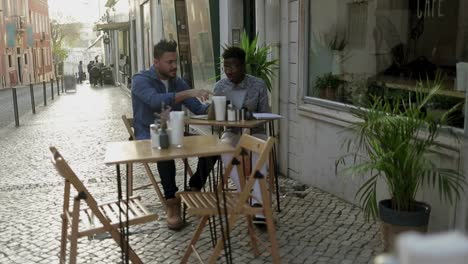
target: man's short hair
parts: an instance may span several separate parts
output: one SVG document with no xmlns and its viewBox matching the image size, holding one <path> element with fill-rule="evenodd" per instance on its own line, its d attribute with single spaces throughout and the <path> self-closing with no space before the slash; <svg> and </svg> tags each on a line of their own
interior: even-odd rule
<svg viewBox="0 0 468 264">
<path fill-rule="evenodd" d="M 241 48 L 234 46 L 232 46 L 225 49 L 222 55 L 223 59 L 227 59 L 234 58 L 238 59 L 241 63 L 241 64 L 245 64 L 245 59 L 246 55 L 245 51 Z"/>
<path fill-rule="evenodd" d="M 163 39 L 154 46 L 153 52 L 153 56 L 155 59 L 159 59 L 165 52 L 176 52 L 177 48 L 177 44 L 175 41 L 171 40 L 170 41 Z"/>
</svg>

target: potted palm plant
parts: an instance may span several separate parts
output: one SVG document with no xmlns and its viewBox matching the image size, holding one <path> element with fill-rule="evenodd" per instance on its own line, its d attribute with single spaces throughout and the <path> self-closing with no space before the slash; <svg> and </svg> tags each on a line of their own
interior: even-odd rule
<svg viewBox="0 0 468 264">
<path fill-rule="evenodd" d="M 348 153 L 336 160 L 336 166 L 345 166 L 344 172 L 351 175 L 368 177 L 357 191 L 356 196 L 360 202 L 367 220 L 374 219 L 378 216 L 382 222 L 381 227 L 384 249 L 389 251 L 392 247 L 394 238 L 398 233 L 408 230 L 426 231 L 429 220 L 430 208 L 428 204 L 416 200 L 416 195 L 422 186 L 426 185 L 434 188 L 441 199 L 452 205 L 467 185 L 460 171 L 438 167 L 430 158 L 431 150 L 436 147 L 436 139 L 447 118 L 458 106 L 452 108 L 436 119 L 426 114 L 424 109 L 427 104 L 440 88 L 441 83 L 435 84 L 424 92 L 424 84 L 420 83 L 414 98 L 389 101 L 379 97 L 374 97 L 368 109 L 358 109 L 352 112 L 358 121 L 353 123 L 352 128 L 355 134 L 344 142 Z M 383 180 L 390 195 L 389 199 L 377 201 L 377 180 Z M 347 166 L 345 161 L 352 159 L 352 164 Z"/>
<path fill-rule="evenodd" d="M 274 75 L 274 69 L 276 69 L 277 60 L 269 60 L 268 57 L 271 48 L 269 45 L 257 46 L 258 38 L 258 33 L 253 40 L 250 40 L 245 30 L 241 35 L 240 47 L 245 51 L 246 55 L 246 73 L 260 78 L 264 80 L 269 91 L 271 92 L 272 84 L 271 82 Z"/>
</svg>

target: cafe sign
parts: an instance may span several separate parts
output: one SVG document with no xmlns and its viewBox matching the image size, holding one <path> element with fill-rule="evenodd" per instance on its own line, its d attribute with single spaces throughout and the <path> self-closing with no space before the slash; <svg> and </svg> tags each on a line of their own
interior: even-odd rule
<svg viewBox="0 0 468 264">
<path fill-rule="evenodd" d="M 443 9 L 445 0 L 418 0 L 417 3 L 417 17 L 420 19 L 424 17 L 427 18 L 441 18 L 445 16 L 443 12 Z"/>
</svg>

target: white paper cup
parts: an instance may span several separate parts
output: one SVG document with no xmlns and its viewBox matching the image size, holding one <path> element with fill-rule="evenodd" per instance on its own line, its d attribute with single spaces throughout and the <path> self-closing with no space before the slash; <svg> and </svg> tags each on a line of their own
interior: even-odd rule
<svg viewBox="0 0 468 264">
<path fill-rule="evenodd" d="M 171 114 L 170 115 L 171 133 L 170 138 L 171 145 L 173 145 L 177 147 L 177 148 L 181 148 L 183 145 L 184 132 L 185 128 L 184 117 L 184 112 L 182 111 L 173 111 L 169 113 Z"/>
<path fill-rule="evenodd" d="M 216 121 L 225 121 L 225 117 L 226 101 L 226 96 L 213 96 L 212 99 L 214 106 L 215 113 L 215 117 Z"/>
<path fill-rule="evenodd" d="M 443 263 L 458 264 L 465 264 L 468 257 L 468 239 L 461 233 L 453 231 L 451 232 L 447 232 L 431 234 L 421 234 L 413 232 L 404 233 L 398 236 L 397 241 L 397 250 L 400 264 L 439 264 Z"/>
</svg>

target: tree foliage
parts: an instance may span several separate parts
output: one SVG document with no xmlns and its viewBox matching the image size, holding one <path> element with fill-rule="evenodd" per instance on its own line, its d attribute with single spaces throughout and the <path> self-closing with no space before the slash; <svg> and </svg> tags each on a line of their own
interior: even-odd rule
<svg viewBox="0 0 468 264">
<path fill-rule="evenodd" d="M 68 55 L 68 50 L 67 48 L 75 46 L 79 40 L 80 36 L 79 32 L 82 26 L 80 23 L 69 23 L 63 24 L 58 22 L 60 21 L 53 19 L 51 22 L 51 38 L 53 49 L 54 58 L 57 63 L 64 61 Z"/>
</svg>

